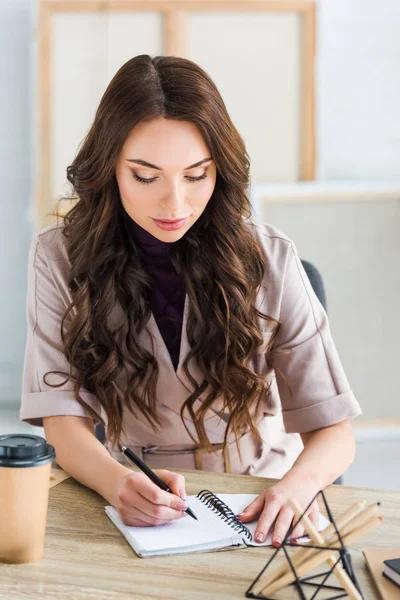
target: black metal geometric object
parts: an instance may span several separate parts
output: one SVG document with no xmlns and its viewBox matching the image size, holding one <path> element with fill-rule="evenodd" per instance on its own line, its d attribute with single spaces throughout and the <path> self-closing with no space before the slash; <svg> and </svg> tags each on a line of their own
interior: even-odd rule
<svg viewBox="0 0 400 600">
<path fill-rule="evenodd" d="M 352 566 L 350 552 L 345 546 L 342 539 L 324 493 L 321 489 L 314 497 L 304 511 L 299 519 L 291 526 L 286 535 L 279 548 L 277 548 L 264 567 L 251 584 L 245 594 L 245 597 L 262 600 L 275 600 L 260 594 L 255 594 L 250 591 L 270 565 L 274 566 L 274 559 L 279 552 L 283 552 L 289 565 L 294 577 L 294 581 L 290 584 L 297 590 L 298 597 L 302 600 L 313 600 L 318 597 L 318 593 L 322 590 L 332 590 L 333 595 L 328 597 L 324 596 L 324 600 L 334 600 L 349 596 L 344 588 L 339 586 L 326 583 L 337 564 L 341 562 L 344 569 L 363 599 L 364 598 Z M 330 523 L 333 524 L 335 530 L 338 537 L 338 546 L 328 547 L 333 553 L 337 552 L 337 560 L 333 566 L 327 571 L 310 576 L 304 577 L 299 577 L 293 564 L 292 559 L 286 547 L 305 548 L 326 549 L 326 546 L 315 545 L 309 544 L 300 546 L 289 541 L 292 532 L 303 517 L 307 512 L 312 503 L 319 495 L 322 497 Z M 316 588 L 311 597 L 307 597 L 306 590 L 303 586 L 311 586 Z M 312 580 L 323 578 L 318 583 Z"/>
</svg>

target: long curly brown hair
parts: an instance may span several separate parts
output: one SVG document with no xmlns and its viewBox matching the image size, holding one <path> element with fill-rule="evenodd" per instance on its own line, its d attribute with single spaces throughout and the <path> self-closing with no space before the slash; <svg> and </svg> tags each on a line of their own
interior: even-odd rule
<svg viewBox="0 0 400 600">
<path fill-rule="evenodd" d="M 185 235 L 171 246 L 171 258 L 176 271 L 182 275 L 189 302 L 187 333 L 190 350 L 182 366 L 194 389 L 182 406 L 181 417 L 186 408 L 195 424 L 198 440 L 193 439 L 201 448 L 211 449 L 204 425 L 204 416 L 217 397 L 223 393 L 224 410 L 229 414 L 224 443 L 230 430 L 234 432 L 236 442 L 246 428 L 260 438 L 250 413 L 250 406 L 258 413 L 267 378 L 254 372 L 247 364 L 263 340 L 257 320 L 258 316 L 272 323 L 274 331 L 264 357 L 271 372 L 272 345 L 280 323 L 258 310 L 255 305 L 266 267 L 264 255 L 246 220 L 251 217 L 251 206 L 248 198 L 249 160 L 244 143 L 230 119 L 223 101 L 213 81 L 196 63 L 178 57 L 140 55 L 126 62 L 113 77 L 100 102 L 92 125 L 67 173 L 77 202 L 64 218 L 63 232 L 71 266 L 70 281 L 73 299 L 62 320 L 61 334 L 66 357 L 75 374 L 75 397 L 88 409 L 79 394 L 81 386 L 96 395 L 107 416 L 107 438 L 115 444 L 123 431 L 123 407 L 134 413 L 136 407 L 156 430 L 162 425 L 157 415 L 156 386 L 159 370 L 155 357 L 140 345 L 138 337 L 151 315 L 150 300 L 151 284 L 142 267 L 139 253 L 129 229 L 129 219 L 122 205 L 114 167 L 127 136 L 140 121 L 161 117 L 192 122 L 200 130 L 218 170 L 215 189 L 202 215 Z M 126 314 L 126 352 L 122 352 L 114 332 L 109 329 L 106 319 L 117 302 Z M 123 400 L 118 397 L 113 382 L 127 362 L 133 369 Z M 188 364 L 193 356 L 205 380 L 200 387 L 190 373 Z M 197 412 L 193 408 L 193 403 L 209 388 Z M 137 394 L 138 385 L 144 385 L 141 397 Z"/>
</svg>

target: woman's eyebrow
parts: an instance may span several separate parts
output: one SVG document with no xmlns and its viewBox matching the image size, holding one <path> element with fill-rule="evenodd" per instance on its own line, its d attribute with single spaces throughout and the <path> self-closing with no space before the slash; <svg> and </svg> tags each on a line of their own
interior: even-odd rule
<svg viewBox="0 0 400 600">
<path fill-rule="evenodd" d="M 129 162 L 133 162 L 140 165 L 161 171 L 162 169 L 161 168 L 146 161 L 139 159 L 125 159 Z M 187 170 L 193 168 L 198 167 L 205 163 L 210 161 L 213 160 L 211 156 L 202 160 L 196 163 L 185 168 L 184 170 Z"/>
</svg>

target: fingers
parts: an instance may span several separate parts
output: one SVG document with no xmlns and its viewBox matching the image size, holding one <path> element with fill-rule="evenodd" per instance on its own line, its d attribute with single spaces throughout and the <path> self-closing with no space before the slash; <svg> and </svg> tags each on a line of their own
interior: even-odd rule
<svg viewBox="0 0 400 600">
<path fill-rule="evenodd" d="M 122 520 L 124 524 L 129 526 L 136 527 L 150 527 L 154 526 L 150 523 L 145 522 L 140 519 L 132 517 L 128 517 L 122 518 L 122 514 L 121 516 Z"/>
<path fill-rule="evenodd" d="M 138 526 L 152 526 L 164 524 L 187 515 L 185 512 L 189 504 L 175 494 L 161 489 L 155 484 L 143 473 L 131 473 L 124 481 L 118 495 L 118 510 L 124 523 L 129 525 Z M 184 490 L 184 481 L 183 476 L 164 471 L 157 473 L 167 484 L 172 489 L 171 485 L 176 488 Z"/>
<path fill-rule="evenodd" d="M 269 496 L 269 497 L 259 518 L 257 526 L 255 532 L 255 540 L 260 543 L 264 542 L 267 535 L 272 525 L 279 513 L 282 507 L 282 503 L 280 498 L 274 494 Z"/>
<path fill-rule="evenodd" d="M 136 507 L 128 506 L 124 506 L 119 509 L 119 513 L 122 520 L 125 525 L 137 527 L 151 527 L 168 523 L 170 522 L 170 520 L 158 519 L 148 515 L 144 513 Z"/>
<path fill-rule="evenodd" d="M 266 493 L 260 495 L 239 514 L 236 516 L 244 523 L 258 519 L 257 525 L 254 535 L 256 541 L 261 543 L 264 542 L 272 526 L 272 542 L 274 546 L 279 546 L 287 535 L 288 531 L 292 525 L 294 526 L 298 519 L 294 514 L 288 503 L 286 494 L 274 491 L 270 488 Z M 307 515 L 318 529 L 319 521 L 319 509 L 317 501 L 314 501 L 307 510 Z M 295 541 L 294 538 L 303 537 L 305 534 L 304 525 L 300 522 L 296 526 L 290 535 L 289 541 Z"/>
<path fill-rule="evenodd" d="M 293 530 L 290 537 L 291 537 L 296 544 L 296 542 L 295 538 L 299 538 L 304 536 L 305 535 L 305 531 L 304 527 L 301 522 L 297 524 L 297 525 Z M 294 527 L 295 523 L 297 523 L 298 519 L 296 515 L 292 512 L 293 517 L 292 518 L 292 523 L 291 523 Z"/>
<path fill-rule="evenodd" d="M 171 493 L 161 489 L 155 484 L 144 474 L 137 474 L 136 482 L 133 482 L 135 490 L 144 498 L 152 504 L 157 506 L 168 507 L 176 511 L 184 511 L 188 507 L 187 500 L 186 502 L 180 497 L 174 493 Z M 166 484 L 170 486 L 170 481 L 165 481 Z M 160 473 L 164 476 L 164 470 Z"/>
<path fill-rule="evenodd" d="M 185 481 L 184 476 L 180 474 L 163 469 L 161 469 L 156 472 L 159 477 L 168 485 L 172 492 L 184 500 L 188 499 L 187 498 L 186 494 Z"/>
<path fill-rule="evenodd" d="M 293 516 L 293 512 L 291 508 L 287 505 L 281 509 L 279 514 L 276 520 L 273 528 L 272 537 L 272 542 L 274 546 L 279 546 L 282 542 L 286 536 L 289 529 L 292 524 Z"/>
<path fill-rule="evenodd" d="M 281 495 L 268 493 L 259 496 L 241 513 L 236 516 L 244 523 L 252 521 L 258 518 L 258 523 L 254 535 L 256 541 L 261 543 L 265 541 L 267 535 L 279 514 L 279 521 L 277 521 L 278 529 L 273 534 L 282 541 L 286 534 L 290 526 L 293 517 L 293 513 L 289 506 L 282 508 L 284 499 Z"/>
<path fill-rule="evenodd" d="M 236 516 L 244 523 L 249 522 L 254 520 L 258 518 L 264 507 L 264 496 L 261 494 L 240 513 Z"/>
<path fill-rule="evenodd" d="M 141 495 L 139 490 L 135 499 L 135 508 L 141 511 L 144 515 L 148 516 L 153 524 L 158 524 L 154 521 L 165 521 L 180 518 L 184 515 L 188 505 L 187 503 L 180 499 L 176 502 L 174 498 L 172 506 L 168 506 L 163 503 L 163 497 L 160 497 L 161 502 L 153 502 L 147 498 Z M 173 495 L 167 492 L 169 496 Z"/>
<path fill-rule="evenodd" d="M 309 508 L 306 514 L 310 519 L 318 530 L 319 522 L 319 507 L 317 501 L 314 501 Z M 294 529 L 291 534 L 291 538 L 295 538 L 302 537 L 307 534 L 303 526 L 300 522 Z M 293 526 L 297 521 L 298 519 L 295 515 L 293 518 Z"/>
</svg>

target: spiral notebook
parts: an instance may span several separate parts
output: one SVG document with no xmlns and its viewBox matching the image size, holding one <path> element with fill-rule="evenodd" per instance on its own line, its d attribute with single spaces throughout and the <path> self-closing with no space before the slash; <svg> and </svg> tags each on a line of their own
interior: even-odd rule
<svg viewBox="0 0 400 600">
<path fill-rule="evenodd" d="M 192 509 L 198 520 L 186 516 L 163 525 L 152 527 L 133 527 L 125 525 L 120 518 L 117 510 L 111 506 L 106 506 L 104 511 L 126 539 L 138 556 L 145 557 L 183 553 L 210 551 L 229 547 L 266 546 L 271 545 L 272 541 L 270 533 L 262 544 L 254 541 L 254 533 L 257 525 L 257 521 L 245 525 L 235 516 L 256 498 L 258 494 L 215 494 L 205 489 L 195 496 L 188 496 L 188 505 Z M 319 530 L 325 528 L 330 522 L 320 513 Z M 306 542 L 309 538 L 302 538 L 298 542 Z"/>
</svg>

